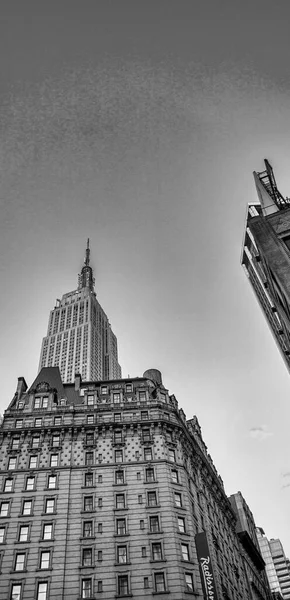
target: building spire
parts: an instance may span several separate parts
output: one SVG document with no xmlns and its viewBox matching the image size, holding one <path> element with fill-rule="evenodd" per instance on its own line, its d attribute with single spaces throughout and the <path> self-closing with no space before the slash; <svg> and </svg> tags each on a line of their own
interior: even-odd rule
<svg viewBox="0 0 290 600">
<path fill-rule="evenodd" d="M 88 288 L 92 291 L 94 291 L 94 286 L 95 280 L 93 276 L 93 271 L 90 265 L 90 256 L 89 237 L 87 240 L 86 254 L 85 252 L 84 264 L 82 268 L 81 272 L 78 276 L 78 288 L 79 290 L 83 288 Z"/>
</svg>

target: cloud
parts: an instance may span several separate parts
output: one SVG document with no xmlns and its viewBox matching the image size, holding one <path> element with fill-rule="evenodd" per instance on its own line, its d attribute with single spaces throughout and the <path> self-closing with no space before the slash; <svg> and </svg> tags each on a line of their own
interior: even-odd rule
<svg viewBox="0 0 290 600">
<path fill-rule="evenodd" d="M 268 431 L 267 426 L 265 425 L 261 425 L 263 426 L 255 427 L 250 429 L 250 437 L 254 438 L 252 439 L 257 439 L 258 441 L 262 441 L 269 437 L 273 435 L 273 432 Z"/>
</svg>

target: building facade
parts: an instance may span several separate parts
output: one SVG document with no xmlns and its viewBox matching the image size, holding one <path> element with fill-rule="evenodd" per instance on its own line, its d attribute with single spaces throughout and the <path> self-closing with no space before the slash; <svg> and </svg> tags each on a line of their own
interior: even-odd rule
<svg viewBox="0 0 290 600">
<path fill-rule="evenodd" d="M 278 190 L 271 165 L 265 159 L 265 171 L 258 173 L 254 172 L 254 176 L 259 202 L 250 204 L 248 208 L 242 255 L 242 264 L 266 318 L 278 346 L 288 369 L 290 369 L 290 237 L 290 200 L 283 197 Z"/>
<path fill-rule="evenodd" d="M 240 543 L 240 550 L 243 560 L 246 577 L 250 592 L 250 597 L 254 600 L 271 600 L 271 594 L 265 568 L 265 563 L 261 553 L 257 536 L 255 523 L 253 515 L 241 493 L 242 492 L 238 492 L 230 496 L 231 505 L 237 517 L 236 530 Z"/>
<path fill-rule="evenodd" d="M 7 600 L 66 600 L 135 597 L 139 600 L 168 595 L 173 600 L 184 600 L 190 597 L 215 600 L 253 600 L 236 531 L 236 516 L 203 440 L 197 417 L 187 420 L 174 395 L 170 395 L 163 385 L 160 371 L 148 370 L 139 378 L 84 383 L 78 374 L 74 383 L 63 383 L 57 366 L 42 369 L 29 390 L 23 378 L 19 379 L 16 393 L 4 415 L 0 431 L 1 456 L 0 473 L 0 555 L 1 559 L 0 598 Z"/>
<path fill-rule="evenodd" d="M 90 265 L 90 252 L 88 240 L 84 264 L 78 279 L 78 289 L 63 295 L 61 300 L 57 300 L 57 305 L 50 313 L 47 334 L 42 343 L 40 359 L 39 370 L 43 367 L 58 366 L 63 382 L 73 382 L 75 373 L 81 373 L 83 379 L 89 381 L 93 380 L 116 379 L 121 378 L 121 368 L 118 361 L 117 339 L 112 330 L 107 316 L 97 300 L 94 285 L 93 269 Z"/>
<path fill-rule="evenodd" d="M 266 570 L 270 587 L 273 592 L 280 592 L 281 596 L 284 600 L 290 600 L 290 577 L 289 560 L 285 555 L 282 543 L 279 539 L 272 539 L 268 540 L 262 528 L 257 528 L 258 539 L 262 554 L 266 564 Z"/>
</svg>

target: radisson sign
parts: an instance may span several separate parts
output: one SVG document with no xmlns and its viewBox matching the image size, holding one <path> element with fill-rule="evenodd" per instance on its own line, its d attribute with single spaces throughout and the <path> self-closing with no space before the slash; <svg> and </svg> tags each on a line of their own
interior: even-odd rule
<svg viewBox="0 0 290 600">
<path fill-rule="evenodd" d="M 196 534 L 195 539 L 198 560 L 202 584 L 203 592 L 206 600 L 218 600 L 214 579 L 213 571 L 206 534 L 207 533 L 204 532 Z"/>
</svg>

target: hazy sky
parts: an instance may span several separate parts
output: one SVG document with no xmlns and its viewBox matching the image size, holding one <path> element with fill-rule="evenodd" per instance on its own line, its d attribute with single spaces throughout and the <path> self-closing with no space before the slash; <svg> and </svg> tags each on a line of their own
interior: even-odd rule
<svg viewBox="0 0 290 600">
<path fill-rule="evenodd" d="M 1 197 L 0 250 L 1 411 L 5 410 L 15 391 L 18 376 L 24 376 L 30 386 L 37 372 L 42 337 L 46 334 L 49 311 L 62 294 L 75 288 L 84 255 L 86 240 L 90 236 L 97 295 L 117 335 L 123 375 L 140 376 L 151 366 L 162 370 L 164 384 L 177 398 L 188 419 L 197 414 L 206 443 L 229 494 L 241 490 L 259 526 L 263 527 L 268 537 L 279 537 L 290 556 L 290 459 L 289 450 L 290 378 L 249 284 L 239 263 L 247 202 L 256 200 L 252 170 L 263 170 L 264 156 L 272 162 L 281 192 L 290 195 L 289 159 L 290 141 L 289 0 L 211 0 L 2 0 L 0 34 L 0 193 Z"/>
</svg>

